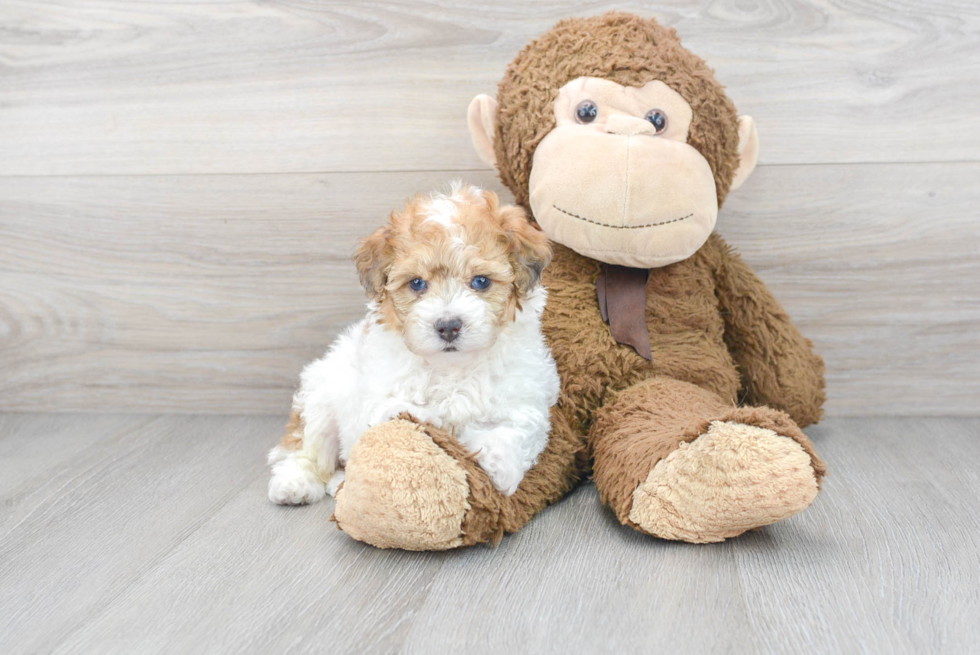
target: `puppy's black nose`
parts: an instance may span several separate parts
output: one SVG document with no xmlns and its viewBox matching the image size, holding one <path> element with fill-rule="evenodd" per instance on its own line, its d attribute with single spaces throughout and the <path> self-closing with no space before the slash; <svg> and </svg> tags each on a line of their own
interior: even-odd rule
<svg viewBox="0 0 980 655">
<path fill-rule="evenodd" d="M 437 321 L 435 327 L 441 339 L 449 343 L 455 340 L 458 336 L 461 328 L 463 324 L 460 318 L 456 317 L 449 319 L 441 319 Z"/>
</svg>

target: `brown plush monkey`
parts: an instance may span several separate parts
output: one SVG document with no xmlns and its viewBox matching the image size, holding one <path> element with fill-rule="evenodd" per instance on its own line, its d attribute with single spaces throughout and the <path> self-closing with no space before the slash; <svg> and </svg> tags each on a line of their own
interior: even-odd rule
<svg viewBox="0 0 980 655">
<path fill-rule="evenodd" d="M 544 278 L 550 294 L 543 325 L 562 375 L 562 395 L 553 412 L 549 447 L 512 497 L 499 495 L 477 464 L 445 432 L 402 419 L 369 430 L 352 453 L 334 514 L 339 526 L 353 537 L 385 548 L 442 549 L 493 541 L 521 528 L 543 507 L 561 498 L 591 471 L 600 494 L 622 523 L 660 538 L 712 543 L 784 519 L 811 505 L 826 469 L 801 427 L 820 419 L 824 397 L 823 363 L 764 285 L 712 229 L 726 193 L 740 186 L 755 166 L 759 146 L 752 119 L 739 116 L 706 63 L 682 47 L 674 30 L 629 14 L 611 13 L 599 17 L 566 20 L 527 46 L 508 68 L 495 99 L 479 95 L 470 106 L 469 121 L 475 147 L 555 243 L 555 257 Z"/>
</svg>

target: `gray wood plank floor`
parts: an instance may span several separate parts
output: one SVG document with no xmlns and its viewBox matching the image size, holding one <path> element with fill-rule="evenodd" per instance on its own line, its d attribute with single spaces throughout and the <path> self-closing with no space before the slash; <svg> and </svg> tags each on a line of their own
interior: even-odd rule
<svg viewBox="0 0 980 655">
<path fill-rule="evenodd" d="M 721 545 L 699 546 L 656 541 L 618 525 L 587 484 L 494 549 L 488 547 L 438 554 L 379 551 L 350 540 L 328 522 L 333 502 L 302 508 L 276 508 L 266 501 L 263 455 L 281 428 L 282 417 L 13 415 L 0 415 L 0 642 L 3 653 L 304 652 L 358 653 L 495 652 L 775 652 L 976 653 L 980 611 L 980 419 L 834 419 L 809 430 L 833 471 L 814 507 L 794 519 Z"/>
</svg>

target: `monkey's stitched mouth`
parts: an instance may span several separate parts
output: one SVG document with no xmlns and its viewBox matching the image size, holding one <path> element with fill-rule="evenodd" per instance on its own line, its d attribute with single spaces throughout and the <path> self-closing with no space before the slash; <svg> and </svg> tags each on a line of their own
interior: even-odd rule
<svg viewBox="0 0 980 655">
<path fill-rule="evenodd" d="M 660 222 L 641 225 L 620 226 L 608 224 L 590 219 L 573 213 L 563 209 L 553 204 L 553 208 L 569 216 L 588 223 L 613 229 L 641 229 L 651 227 L 661 226 L 682 221 L 692 217 L 693 212 L 685 216 L 678 218 Z"/>
</svg>

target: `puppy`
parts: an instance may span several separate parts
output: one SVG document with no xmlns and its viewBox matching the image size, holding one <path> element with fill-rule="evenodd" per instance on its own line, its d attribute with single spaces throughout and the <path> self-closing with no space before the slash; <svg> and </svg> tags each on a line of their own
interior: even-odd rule
<svg viewBox="0 0 980 655">
<path fill-rule="evenodd" d="M 545 234 L 530 224 L 521 208 L 500 205 L 495 193 L 456 184 L 450 194 L 415 198 L 360 244 L 354 259 L 369 299 L 367 316 L 337 339 L 324 356 L 304 368 L 285 437 L 268 455 L 272 471 L 268 497 L 278 504 L 309 504 L 337 491 L 353 446 L 367 429 L 405 413 L 451 432 L 475 457 L 500 492 L 511 496 L 546 446 L 550 428 L 549 409 L 556 401 L 560 387 L 556 366 L 539 328 L 547 292 L 539 284 L 542 269 L 550 262 L 551 252 Z"/>
</svg>

